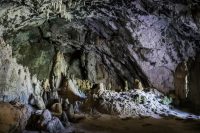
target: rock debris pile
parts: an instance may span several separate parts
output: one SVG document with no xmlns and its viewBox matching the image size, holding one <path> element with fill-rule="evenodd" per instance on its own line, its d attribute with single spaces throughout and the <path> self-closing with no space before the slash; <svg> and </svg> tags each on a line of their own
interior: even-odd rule
<svg viewBox="0 0 200 133">
<path fill-rule="evenodd" d="M 166 104 L 166 100 L 169 99 L 163 94 L 154 89 L 150 89 L 146 91 L 147 92 L 140 90 L 132 90 L 124 92 L 116 92 L 108 90 L 101 91 L 101 92 L 97 97 L 99 104 L 98 108 L 100 112 L 116 115 L 135 117 L 140 116 L 144 117 L 147 116 L 155 118 L 163 117 L 168 116 L 172 116 L 181 118 L 186 119 L 186 118 L 199 119 L 199 117 L 194 115 L 190 115 L 189 113 L 182 112 L 174 109 L 172 105 Z"/>
</svg>

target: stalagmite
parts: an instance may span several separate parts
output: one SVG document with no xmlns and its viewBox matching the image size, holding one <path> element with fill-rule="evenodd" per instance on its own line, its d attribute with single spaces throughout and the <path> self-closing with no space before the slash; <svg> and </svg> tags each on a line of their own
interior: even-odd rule
<svg viewBox="0 0 200 133">
<path fill-rule="evenodd" d="M 142 83 L 141 84 L 140 80 L 136 79 L 134 81 L 134 88 L 136 89 L 143 90 L 144 89 Z"/>
<path fill-rule="evenodd" d="M 124 90 L 127 91 L 129 90 L 128 86 L 128 82 L 126 81 L 125 80 L 125 85 Z"/>
<path fill-rule="evenodd" d="M 176 69 L 175 76 L 175 81 L 174 83 L 175 87 L 175 91 L 176 95 L 179 99 L 183 101 L 186 100 L 188 93 L 188 73 L 187 62 L 183 62 L 179 64 Z"/>
<path fill-rule="evenodd" d="M 59 13 L 62 13 L 62 0 L 59 0 L 58 4 L 59 2 Z"/>
<path fill-rule="evenodd" d="M 46 19 L 49 20 L 49 12 L 50 12 L 48 8 L 46 10 Z"/>
</svg>

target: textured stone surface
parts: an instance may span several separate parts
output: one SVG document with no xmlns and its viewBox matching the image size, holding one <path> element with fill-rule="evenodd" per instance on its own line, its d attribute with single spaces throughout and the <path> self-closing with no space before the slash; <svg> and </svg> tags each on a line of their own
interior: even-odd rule
<svg viewBox="0 0 200 133">
<path fill-rule="evenodd" d="M 31 81 L 30 74 L 28 68 L 25 68 L 21 65 L 17 64 L 16 59 L 12 58 L 12 48 L 9 46 L 1 39 L 0 44 L 0 78 L 0 92 L 1 90 L 0 97 L 0 101 L 4 101 L 7 102 L 14 100 L 19 101 L 23 103 L 28 103 L 28 99 L 30 95 L 33 91 L 32 83 Z"/>
<path fill-rule="evenodd" d="M 186 100 L 186 99 L 188 95 L 188 73 L 189 73 L 188 71 L 187 62 L 182 62 L 184 63 L 180 63 L 177 67 L 175 73 L 175 77 L 174 84 L 176 89 L 175 92 L 177 97 L 181 100 Z"/>
<path fill-rule="evenodd" d="M 29 108 L 23 105 L 17 104 L 12 105 L 8 103 L 6 103 L 0 102 L 0 132 L 3 133 L 19 133 L 23 131 L 24 130 L 28 120 L 31 114 L 31 110 L 29 110 Z"/>
<path fill-rule="evenodd" d="M 69 99 L 70 104 L 71 103 L 75 103 L 77 101 L 86 99 L 88 97 L 85 94 L 78 86 L 75 79 L 65 79 L 63 82 L 63 86 L 61 88 L 58 92 L 59 96 L 62 98 L 67 99 L 65 98 Z"/>
<path fill-rule="evenodd" d="M 8 42 L 12 47 L 13 49 L 13 55 L 17 60 L 18 63 L 23 64 L 23 65 L 28 67 L 31 74 L 36 74 L 38 78 L 38 79 L 42 80 L 46 78 L 49 78 L 52 65 L 52 61 L 54 54 L 55 54 L 53 45 L 52 45 L 46 40 L 42 39 L 42 36 L 40 32 L 40 28 L 39 27 L 37 28 L 29 28 L 25 30 L 18 32 L 16 36 L 14 35 L 8 36 L 11 37 Z"/>
<path fill-rule="evenodd" d="M 161 93 L 154 89 L 150 89 L 149 91 L 135 90 L 128 91 L 124 92 L 116 92 L 108 90 L 104 90 L 100 89 L 100 91 L 94 94 L 97 95 L 95 102 L 96 101 L 95 105 L 96 109 L 102 113 L 110 114 L 115 115 L 119 115 L 125 117 L 136 117 L 140 116 L 144 117 L 149 116 L 149 117 L 158 118 L 163 117 L 172 116 L 185 119 L 190 118 L 195 119 L 199 119 L 199 116 L 193 115 L 189 113 L 184 112 L 173 109 L 173 107 L 166 103 L 166 97 Z"/>
<path fill-rule="evenodd" d="M 190 72 L 189 79 L 189 87 L 190 91 L 189 92 L 188 97 L 192 104 L 192 106 L 190 107 L 195 108 L 193 109 L 197 112 L 200 112 L 200 88 L 199 90 L 200 86 L 200 79 L 199 75 L 200 71 L 200 59 L 198 56 L 196 59 L 191 62 Z"/>
<path fill-rule="evenodd" d="M 45 107 L 43 100 L 41 97 L 42 90 L 40 82 L 36 79 L 38 78 L 34 76 L 32 78 L 28 68 L 18 64 L 16 61 L 16 59 L 12 57 L 12 47 L 6 44 L 2 38 L 0 38 L 0 78 L 0 92 L 1 90 L 0 97 L 0 101 L 8 102 L 13 101 L 17 101 L 26 104 L 29 102 L 29 99 L 32 94 L 34 96 L 34 100 L 33 101 L 40 109 L 44 109 Z"/>
<path fill-rule="evenodd" d="M 181 2 L 170 1 L 166 2 L 161 0 L 159 1 L 144 0 L 114 1 L 105 1 L 91 2 L 87 4 L 83 1 L 73 1 L 75 2 L 64 1 L 59 5 L 59 1 L 56 9 L 51 6 L 57 3 L 49 0 L 42 1 L 38 0 L 34 2 L 30 1 L 15 1 L 11 2 L 2 2 L 1 21 L 3 22 L 2 27 L 7 34 L 10 31 L 16 31 L 28 26 L 35 27 L 42 24 L 45 20 L 50 19 L 40 28 L 41 33 L 39 42 L 40 44 L 45 40 L 62 50 L 69 65 L 68 72 L 74 74 L 79 78 L 86 78 L 94 82 L 103 81 L 106 85 L 111 84 L 113 89 L 119 90 L 124 88 L 124 81 L 127 80 L 131 89 L 133 87 L 133 83 L 136 78 L 140 80 L 144 86 L 152 85 L 160 90 L 164 92 L 174 89 L 174 73 L 177 65 L 181 62 L 189 59 L 189 57 L 194 57 L 199 49 L 199 33 L 198 4 L 195 4 L 195 1 Z M 47 58 L 48 63 L 52 55 L 44 54 L 40 56 L 40 53 L 36 53 L 36 61 L 41 61 Z M 67 15 L 63 16 L 58 6 L 66 6 L 68 10 L 62 9 Z M 55 16 L 61 13 L 62 19 L 54 20 Z M 24 38 L 20 33 L 16 33 L 19 38 Z M 19 43 L 25 44 L 26 41 L 20 39 Z M 33 38 L 32 44 L 38 40 Z M 39 69 L 44 67 L 49 68 L 43 64 Z M 36 68 L 29 66 L 31 70 Z M 33 32 L 29 30 L 28 33 Z M 25 12 L 23 15 L 21 12 Z M 21 61 L 23 58 L 19 58 Z"/>
<path fill-rule="evenodd" d="M 60 120 L 56 117 L 52 117 L 52 115 L 50 111 L 46 110 L 45 109 L 41 115 L 41 117 L 40 121 L 38 121 L 41 125 L 42 128 L 47 131 L 51 133 L 58 133 L 62 131 L 63 129 L 64 131 L 64 128 Z"/>
<path fill-rule="evenodd" d="M 149 0 L 123 0 L 119 1 L 109 0 L 87 2 L 83 0 L 67 1 L 37 0 L 33 1 L 29 0 L 23 1 L 9 0 L 11 1 L 2 0 L 0 8 L 0 22 L 1 34 L 12 47 L 18 62 L 29 67 L 30 71 L 38 76 L 41 80 L 44 73 L 44 79 L 48 78 L 51 67 L 52 58 L 55 54 L 57 50 L 62 52 L 68 66 L 67 75 L 72 74 L 81 79 L 88 79 L 95 83 L 103 82 L 107 88 L 117 90 L 123 90 L 127 85 L 130 89 L 135 88 L 133 84 L 136 78 L 140 81 L 144 87 L 152 86 L 166 93 L 170 90 L 174 90 L 174 74 L 178 64 L 194 58 L 199 51 L 200 43 L 199 39 L 200 37 L 199 31 L 200 26 L 199 13 L 199 4 L 196 0 L 184 1 L 177 1 L 173 0 L 167 1 L 161 0 L 157 1 Z M 34 54 L 33 60 L 29 61 Z M 33 51 L 30 55 L 28 51 Z"/>
<path fill-rule="evenodd" d="M 64 129 L 64 128 L 61 122 L 58 117 L 56 117 L 52 116 L 51 112 L 47 109 L 43 110 L 39 110 L 33 113 L 32 113 L 31 117 L 28 122 L 27 129 L 30 130 L 35 130 L 44 132 L 55 133 L 62 133 Z"/>
</svg>

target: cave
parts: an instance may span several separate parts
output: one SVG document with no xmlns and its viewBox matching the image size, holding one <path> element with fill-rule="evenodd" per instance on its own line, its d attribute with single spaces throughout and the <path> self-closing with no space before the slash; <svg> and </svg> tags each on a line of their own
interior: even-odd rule
<svg viewBox="0 0 200 133">
<path fill-rule="evenodd" d="M 131 133 L 135 132 L 146 133 L 169 133 L 200 133 L 200 2 L 197 0 L 156 0 L 0 0 L 0 133 Z"/>
</svg>

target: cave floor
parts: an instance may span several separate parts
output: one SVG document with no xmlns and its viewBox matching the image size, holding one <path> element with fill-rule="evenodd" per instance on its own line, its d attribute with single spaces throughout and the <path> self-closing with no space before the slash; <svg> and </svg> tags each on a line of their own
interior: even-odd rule
<svg viewBox="0 0 200 133">
<path fill-rule="evenodd" d="M 124 119 L 120 119 L 116 117 L 107 116 L 103 116 L 97 119 L 95 118 L 88 118 L 85 120 L 79 123 L 74 125 L 75 129 L 77 129 L 77 132 L 92 133 L 148 133 L 195 133 L 199 133 L 200 131 L 200 121 L 192 120 L 175 119 L 171 118 L 157 119 L 150 118 L 146 118 Z"/>
<path fill-rule="evenodd" d="M 84 120 L 80 121 L 79 123 L 73 124 L 72 125 L 70 129 L 69 128 L 64 132 L 62 133 L 72 133 L 70 132 L 77 133 L 148 133 L 198 133 L 200 132 L 200 121 L 198 120 L 193 120 L 187 119 L 189 120 L 170 118 L 157 119 L 149 118 L 134 118 L 122 119 L 118 117 L 106 115 L 103 115 L 99 117 L 88 117 Z M 34 132 L 26 131 L 23 133 L 37 133 L 39 132 Z M 46 132 L 41 132 L 44 133 Z"/>
</svg>

